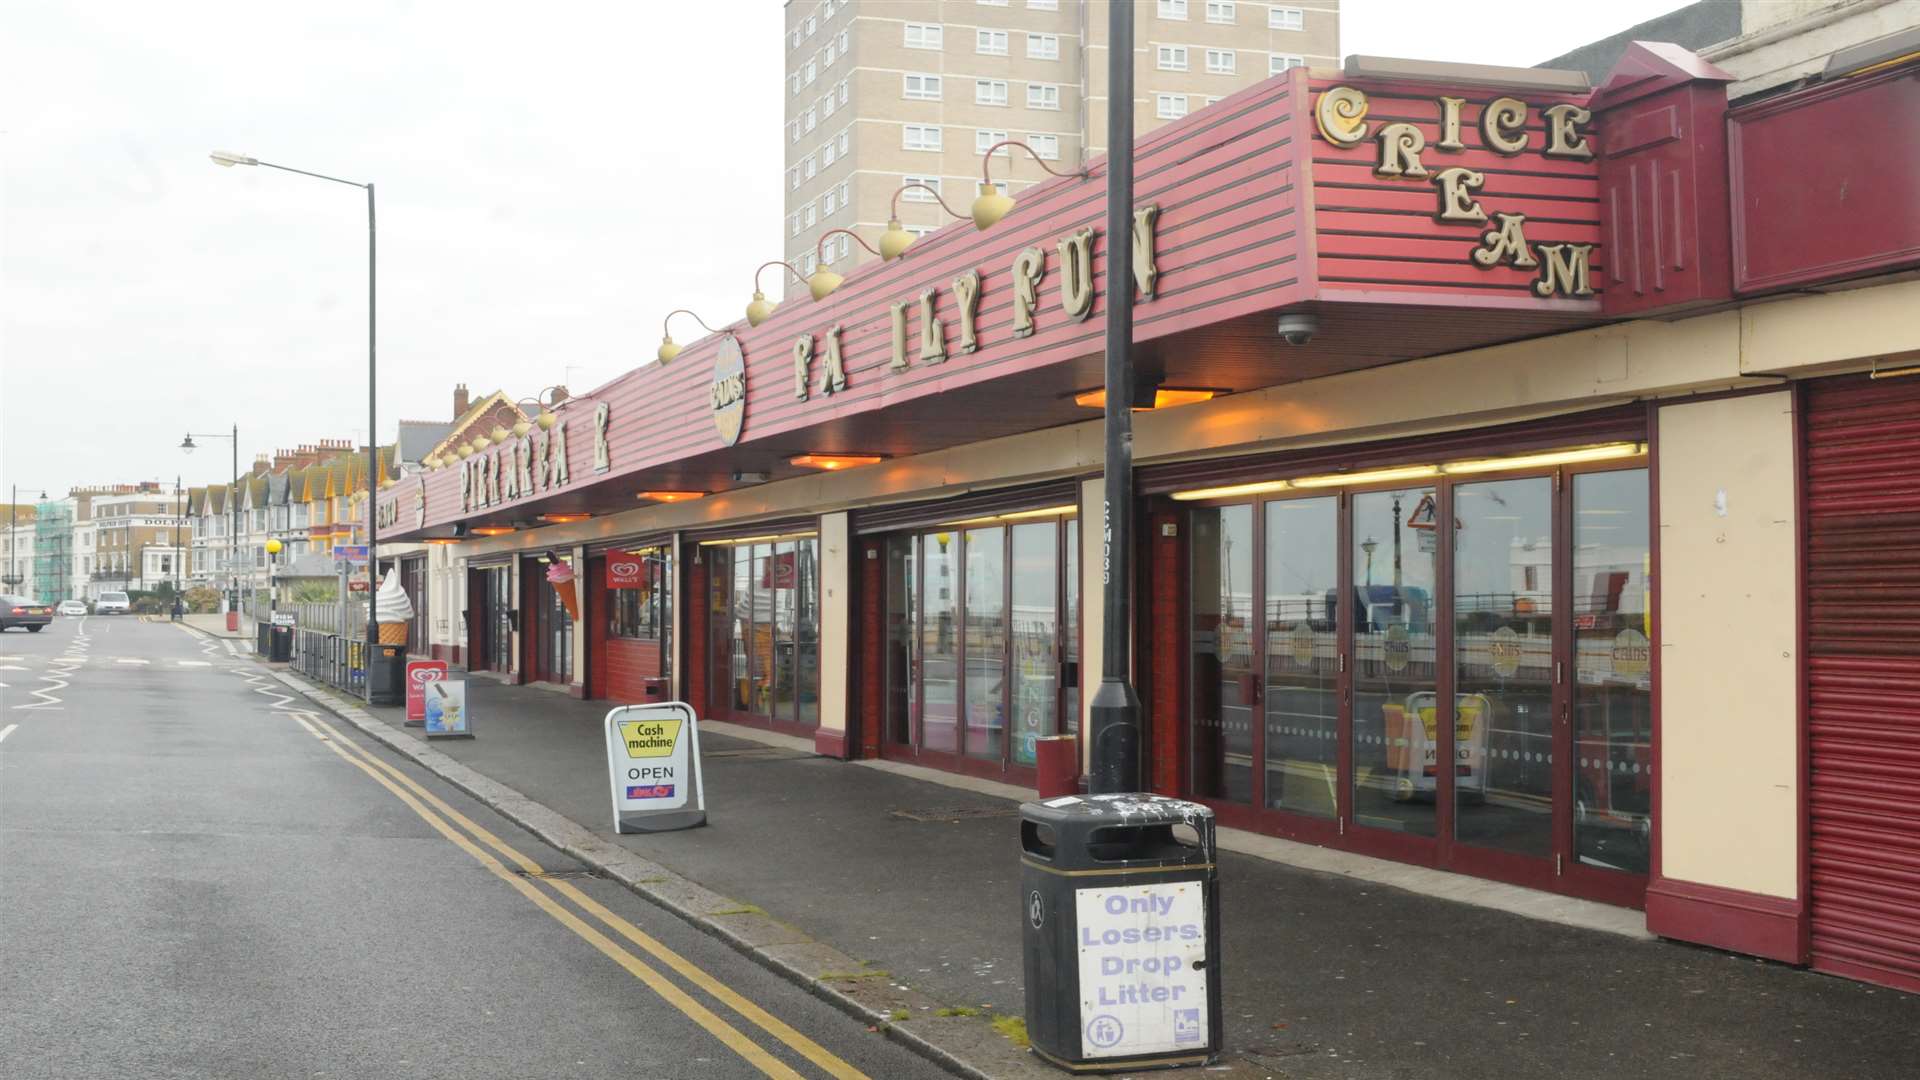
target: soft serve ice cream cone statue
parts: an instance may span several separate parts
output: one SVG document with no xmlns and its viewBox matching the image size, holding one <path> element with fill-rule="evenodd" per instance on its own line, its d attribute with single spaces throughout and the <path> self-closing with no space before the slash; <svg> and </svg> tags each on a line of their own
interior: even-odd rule
<svg viewBox="0 0 1920 1080">
<path fill-rule="evenodd" d="M 405 644 L 408 636 L 408 625 L 414 615 L 414 609 L 408 596 L 400 584 L 397 568 L 387 572 L 374 601 L 375 621 L 378 625 L 378 641 L 382 644 Z"/>
<path fill-rule="evenodd" d="M 546 571 L 546 578 L 561 601 L 571 619 L 576 621 L 580 618 L 575 573 L 569 564 L 559 555 L 550 555 L 551 560 Z"/>
</svg>

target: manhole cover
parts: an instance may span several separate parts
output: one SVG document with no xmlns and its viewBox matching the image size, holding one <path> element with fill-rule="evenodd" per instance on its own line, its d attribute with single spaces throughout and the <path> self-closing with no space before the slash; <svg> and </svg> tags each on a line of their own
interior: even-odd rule
<svg viewBox="0 0 1920 1080">
<path fill-rule="evenodd" d="M 975 806 L 923 809 L 892 809 L 887 812 L 890 817 L 924 823 L 954 821 L 983 818 L 1008 818 L 1020 816 L 1018 807 L 979 807 Z"/>
</svg>

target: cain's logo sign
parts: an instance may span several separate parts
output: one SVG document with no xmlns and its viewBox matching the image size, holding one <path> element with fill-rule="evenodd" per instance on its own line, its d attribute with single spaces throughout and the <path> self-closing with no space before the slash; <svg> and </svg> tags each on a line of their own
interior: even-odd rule
<svg viewBox="0 0 1920 1080">
<path fill-rule="evenodd" d="M 716 428 L 724 445 L 731 446 L 737 443 L 743 427 L 746 399 L 746 368 L 738 340 L 731 333 L 721 337 L 714 365 L 711 389 L 711 411 Z"/>
</svg>

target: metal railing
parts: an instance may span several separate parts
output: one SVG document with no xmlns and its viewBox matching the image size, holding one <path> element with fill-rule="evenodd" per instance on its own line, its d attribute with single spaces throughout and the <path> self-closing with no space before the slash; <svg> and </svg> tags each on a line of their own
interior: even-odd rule
<svg viewBox="0 0 1920 1080">
<path fill-rule="evenodd" d="M 367 660 L 366 642 L 325 631 L 297 627 L 294 636 L 293 666 L 302 673 L 329 686 L 358 694 L 364 691 Z"/>
</svg>

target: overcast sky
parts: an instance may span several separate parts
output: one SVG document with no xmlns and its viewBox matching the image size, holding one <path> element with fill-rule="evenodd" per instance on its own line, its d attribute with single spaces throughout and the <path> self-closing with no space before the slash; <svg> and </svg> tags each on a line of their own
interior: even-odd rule
<svg viewBox="0 0 1920 1080">
<path fill-rule="evenodd" d="M 360 190 L 272 170 L 216 167 L 206 155 L 215 148 L 378 185 L 381 430 L 390 439 L 395 419 L 448 419 L 453 383 L 529 395 L 554 382 L 586 390 L 652 358 L 666 310 L 690 306 L 710 320 L 735 318 L 749 294 L 752 267 L 782 252 L 782 14 L 778 0 L 508 4 L 409 2 L 305 4 L 6 0 L 0 14 L 0 497 L 16 482 L 27 498 L 85 483 L 224 479 L 230 455 L 223 439 L 188 458 L 176 449 L 183 432 L 241 431 L 241 457 L 323 438 L 366 438 L 365 203 Z M 1519 0 L 1344 0 L 1341 52 L 1530 65 L 1678 6 L 1681 0 L 1619 0 L 1596 6 Z"/>
</svg>

